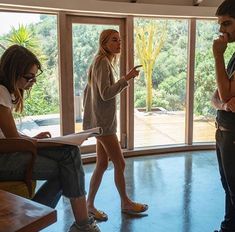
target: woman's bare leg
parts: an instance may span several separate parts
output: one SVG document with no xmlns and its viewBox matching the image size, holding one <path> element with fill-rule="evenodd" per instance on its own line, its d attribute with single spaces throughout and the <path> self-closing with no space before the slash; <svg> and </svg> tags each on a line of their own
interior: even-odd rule
<svg viewBox="0 0 235 232">
<path fill-rule="evenodd" d="M 97 138 L 100 143 L 102 144 L 103 148 L 108 156 L 112 161 L 114 165 L 114 172 L 115 184 L 120 195 L 121 201 L 121 205 L 126 208 L 131 207 L 132 203 L 133 203 L 129 198 L 127 195 L 126 190 L 125 178 L 124 176 L 125 162 L 122 151 L 121 150 L 118 139 L 116 135 L 109 135 L 105 136 L 101 136 Z"/>
<path fill-rule="evenodd" d="M 87 201 L 88 211 L 95 212 L 96 209 L 94 205 L 94 200 L 102 180 L 103 175 L 108 166 L 108 156 L 105 151 L 101 143 L 97 139 L 96 148 L 97 156 L 96 165 L 95 169 L 92 175 L 92 177 L 90 183 L 89 192 Z"/>
</svg>

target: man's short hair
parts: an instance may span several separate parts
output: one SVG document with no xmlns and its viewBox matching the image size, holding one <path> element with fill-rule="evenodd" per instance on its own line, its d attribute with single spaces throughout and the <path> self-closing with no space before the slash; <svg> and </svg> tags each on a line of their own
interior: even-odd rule
<svg viewBox="0 0 235 232">
<path fill-rule="evenodd" d="M 218 16 L 226 16 L 224 15 L 229 16 L 235 18 L 235 0 L 224 0 L 218 8 L 215 15 Z"/>
</svg>

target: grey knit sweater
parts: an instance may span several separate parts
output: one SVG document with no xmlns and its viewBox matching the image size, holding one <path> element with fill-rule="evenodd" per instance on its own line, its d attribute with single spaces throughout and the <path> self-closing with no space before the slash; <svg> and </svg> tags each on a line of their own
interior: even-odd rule
<svg viewBox="0 0 235 232">
<path fill-rule="evenodd" d="M 112 67 L 110 63 L 107 58 L 103 58 L 97 62 L 96 58 L 91 65 L 89 74 L 91 79 L 91 84 L 88 83 L 84 91 L 83 105 L 84 109 L 83 122 L 83 129 L 89 129 L 95 127 L 101 127 L 103 130 L 103 135 L 115 134 L 117 130 L 116 107 L 116 95 L 121 92 L 124 88 L 128 86 L 127 81 L 123 78 L 119 79 L 116 83 L 113 74 Z"/>
</svg>

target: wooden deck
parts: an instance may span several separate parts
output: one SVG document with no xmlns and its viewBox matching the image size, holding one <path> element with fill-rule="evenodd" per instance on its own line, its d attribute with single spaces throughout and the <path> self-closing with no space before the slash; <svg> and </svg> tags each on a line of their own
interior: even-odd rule
<svg viewBox="0 0 235 232">
<path fill-rule="evenodd" d="M 164 113 L 154 112 L 150 114 L 136 111 L 135 114 L 135 122 L 134 126 L 135 130 L 134 134 L 135 138 L 135 147 L 156 146 L 161 145 L 180 144 L 185 143 L 185 116 L 184 112 L 168 112 Z M 193 142 L 211 142 L 215 141 L 214 136 L 215 132 L 214 119 L 208 120 L 198 118 L 194 118 L 194 123 Z"/>
</svg>

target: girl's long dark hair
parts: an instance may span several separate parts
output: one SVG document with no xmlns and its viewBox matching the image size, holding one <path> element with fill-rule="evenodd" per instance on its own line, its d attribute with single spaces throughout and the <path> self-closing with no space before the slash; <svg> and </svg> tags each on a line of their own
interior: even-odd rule
<svg viewBox="0 0 235 232">
<path fill-rule="evenodd" d="M 28 72 L 33 67 L 31 66 L 36 65 L 41 72 L 41 64 L 40 62 L 34 54 L 26 48 L 22 46 L 18 45 L 12 45 L 4 52 L 0 60 L 0 84 L 5 86 L 8 90 L 10 93 L 14 95 L 13 103 L 15 104 L 15 111 L 18 112 L 22 112 L 23 108 L 24 95 L 24 91 L 23 89 L 19 89 L 16 84 L 18 79 Z"/>
</svg>

